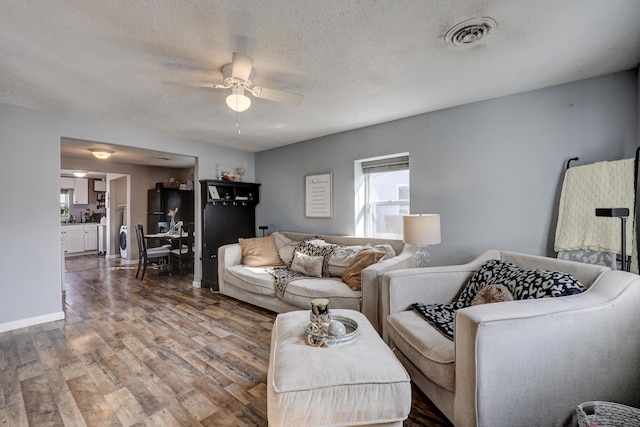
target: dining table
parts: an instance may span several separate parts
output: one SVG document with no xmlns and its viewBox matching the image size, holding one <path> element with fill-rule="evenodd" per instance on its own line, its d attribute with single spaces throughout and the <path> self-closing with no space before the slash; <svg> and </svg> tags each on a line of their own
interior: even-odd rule
<svg viewBox="0 0 640 427">
<path fill-rule="evenodd" d="M 149 241 L 157 239 L 157 241 L 164 241 L 171 245 L 171 249 L 175 249 L 178 241 L 180 237 L 184 238 L 188 238 L 188 233 L 184 231 L 180 233 L 174 233 L 164 232 L 149 234 L 145 234 L 144 237 L 149 243 Z"/>
</svg>

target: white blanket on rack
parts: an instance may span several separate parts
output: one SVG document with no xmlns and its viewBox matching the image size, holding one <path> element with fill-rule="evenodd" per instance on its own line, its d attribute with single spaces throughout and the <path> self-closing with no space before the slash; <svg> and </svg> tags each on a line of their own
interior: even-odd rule
<svg viewBox="0 0 640 427">
<path fill-rule="evenodd" d="M 595 208 L 629 208 L 630 214 L 626 223 L 626 253 L 635 259 L 635 226 L 634 203 L 635 196 L 634 181 L 634 159 L 626 159 L 618 161 L 599 162 L 588 165 L 572 167 L 566 170 L 561 194 L 554 248 L 557 252 L 584 249 L 621 254 L 621 220 L 617 218 L 595 217 Z"/>
</svg>

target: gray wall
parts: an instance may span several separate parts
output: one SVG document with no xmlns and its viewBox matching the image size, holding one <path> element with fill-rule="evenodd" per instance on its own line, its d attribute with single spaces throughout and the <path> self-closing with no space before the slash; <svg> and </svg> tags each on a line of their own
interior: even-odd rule
<svg viewBox="0 0 640 427">
<path fill-rule="evenodd" d="M 215 177 L 217 164 L 244 165 L 247 170 L 246 181 L 254 179 L 254 154 L 181 139 L 157 133 L 121 127 L 93 121 L 56 115 L 0 104 L 0 145 L 2 152 L 0 159 L 0 195 L 3 201 L 3 230 L 0 248 L 0 270 L 2 274 L 0 281 L 0 331 L 58 318 L 63 312 L 61 284 L 59 205 L 60 141 L 63 137 L 96 141 L 183 154 L 198 157 L 195 180 Z M 194 279 L 200 280 L 200 267 L 197 263 Z M 199 211 L 196 211 L 196 221 L 200 220 Z M 196 196 L 199 204 L 199 190 Z"/>
<path fill-rule="evenodd" d="M 354 160 L 403 152 L 410 152 L 411 176 L 411 213 L 441 213 L 442 243 L 429 249 L 434 266 L 468 261 L 486 249 L 494 248 L 552 256 L 559 192 L 566 161 L 575 155 L 581 159 L 573 165 L 633 157 L 638 139 L 638 81 L 634 70 L 453 108 L 316 139 L 256 154 L 256 177 L 262 184 L 257 216 L 259 225 L 269 225 L 269 232 L 283 230 L 345 234 L 354 234 Z M 333 171 L 334 213 L 333 219 L 309 219 L 304 217 L 304 174 Z"/>
</svg>

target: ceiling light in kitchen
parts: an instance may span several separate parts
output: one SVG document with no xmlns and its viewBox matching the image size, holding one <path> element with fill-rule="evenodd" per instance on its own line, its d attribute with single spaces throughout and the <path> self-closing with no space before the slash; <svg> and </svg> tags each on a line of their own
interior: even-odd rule
<svg viewBox="0 0 640 427">
<path fill-rule="evenodd" d="M 99 159 L 106 159 L 110 157 L 114 152 L 115 151 L 105 149 L 101 149 L 91 148 L 93 149 L 89 149 L 93 156 Z"/>
</svg>

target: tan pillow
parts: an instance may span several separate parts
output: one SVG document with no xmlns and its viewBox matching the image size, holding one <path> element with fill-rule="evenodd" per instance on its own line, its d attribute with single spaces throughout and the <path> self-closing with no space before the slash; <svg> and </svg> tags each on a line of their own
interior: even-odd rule
<svg viewBox="0 0 640 427">
<path fill-rule="evenodd" d="M 242 264 L 249 266 L 261 266 L 284 265 L 279 255 L 273 236 L 269 235 L 264 237 L 247 239 L 243 238 L 238 239 L 242 252 Z"/>
<path fill-rule="evenodd" d="M 386 253 L 373 248 L 367 248 L 358 252 L 351 262 L 345 270 L 342 276 L 342 281 L 346 283 L 352 290 L 357 291 L 361 289 L 361 271 L 371 265 L 377 262 L 386 256 Z"/>
<path fill-rule="evenodd" d="M 295 252 L 292 262 L 291 266 L 291 270 L 301 273 L 308 276 L 315 277 L 322 277 L 322 271 L 324 256 L 312 256 L 304 254 L 299 252 Z"/>
<path fill-rule="evenodd" d="M 506 286 L 498 284 L 490 284 L 481 289 L 476 295 L 472 301 L 471 305 L 476 305 L 492 303 L 498 302 L 513 301 L 514 299 L 512 294 Z"/>
<path fill-rule="evenodd" d="M 363 249 L 363 246 L 338 246 L 332 253 L 328 260 L 328 271 L 330 276 L 338 277 L 342 277 L 345 270 L 355 257 L 357 253 Z"/>
</svg>

